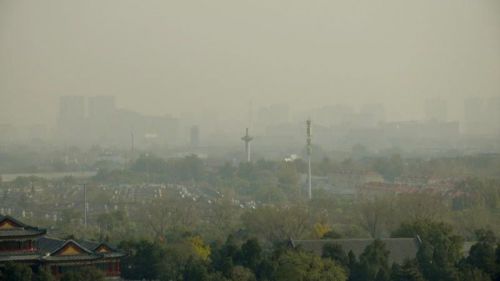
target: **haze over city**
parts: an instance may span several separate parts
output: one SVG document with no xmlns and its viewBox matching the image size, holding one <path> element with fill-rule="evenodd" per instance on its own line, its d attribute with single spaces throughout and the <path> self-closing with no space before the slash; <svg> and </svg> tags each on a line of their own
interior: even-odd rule
<svg viewBox="0 0 500 281">
<path fill-rule="evenodd" d="M 0 0 L 0 281 L 487 281 L 500 281 L 500 0 Z"/>
<path fill-rule="evenodd" d="M 360 107 L 364 104 L 384 104 L 390 121 L 423 119 L 423 105 L 426 99 L 435 98 L 447 100 L 450 120 L 463 120 L 464 98 L 500 96 L 500 16 L 500 3 L 495 0 L 395 1 L 284 1 L 137 1 L 133 0 L 91 1 L 5 1 L 0 2 L 0 121 L 19 125 L 43 123 L 51 127 L 56 125 L 59 97 L 71 95 L 86 96 L 113 95 L 119 107 L 154 115 L 168 114 L 177 117 L 204 111 L 216 112 L 223 118 L 245 121 L 250 101 L 255 107 L 286 103 L 295 112 L 327 105 L 343 104 Z"/>
</svg>

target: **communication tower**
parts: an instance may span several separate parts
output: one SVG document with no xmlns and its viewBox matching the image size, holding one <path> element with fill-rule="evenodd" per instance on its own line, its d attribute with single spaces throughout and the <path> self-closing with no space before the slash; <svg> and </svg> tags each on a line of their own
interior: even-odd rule
<svg viewBox="0 0 500 281">
<path fill-rule="evenodd" d="M 246 128 L 246 134 L 240 139 L 243 140 L 245 143 L 245 150 L 247 157 L 247 162 L 251 162 L 251 158 L 250 143 L 253 139 L 254 138 L 249 135 L 249 130 L 250 129 Z"/>
</svg>

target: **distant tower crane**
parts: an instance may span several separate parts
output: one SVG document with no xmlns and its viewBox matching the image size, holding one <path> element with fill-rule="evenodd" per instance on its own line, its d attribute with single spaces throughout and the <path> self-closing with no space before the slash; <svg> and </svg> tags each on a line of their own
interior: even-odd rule
<svg viewBox="0 0 500 281">
<path fill-rule="evenodd" d="M 312 182 L 311 163 L 311 156 L 312 148 L 311 144 L 312 138 L 311 121 L 309 118 L 306 122 L 307 128 L 306 132 L 307 136 L 307 147 L 308 167 L 308 197 L 311 201 L 312 197 Z"/>
<path fill-rule="evenodd" d="M 250 143 L 253 139 L 254 138 L 249 135 L 249 130 L 250 129 L 246 128 L 246 134 L 240 139 L 243 140 L 245 143 L 245 150 L 247 157 L 247 162 L 251 162 L 251 158 Z"/>
</svg>

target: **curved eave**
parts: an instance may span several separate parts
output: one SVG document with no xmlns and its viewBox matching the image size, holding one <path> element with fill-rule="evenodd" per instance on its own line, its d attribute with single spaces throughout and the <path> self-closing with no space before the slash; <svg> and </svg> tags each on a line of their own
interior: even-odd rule
<svg viewBox="0 0 500 281">
<path fill-rule="evenodd" d="M 125 254 L 121 253 L 105 253 L 107 254 L 103 254 L 103 258 L 107 259 L 116 258 L 121 258 L 126 256 Z"/>
<path fill-rule="evenodd" d="M 11 256 L 6 255 L 4 256 L 0 256 L 0 262 L 19 261 L 31 261 L 35 262 L 38 261 L 40 256 L 38 255 L 9 255 Z"/>
<path fill-rule="evenodd" d="M 21 233 L 17 234 L 13 232 L 7 234 L 7 233 L 2 234 L 0 230 L 0 240 L 14 240 L 19 239 L 17 240 L 28 239 L 33 239 L 41 237 L 45 235 L 46 233 L 45 229 L 44 231 L 40 231 L 35 233 L 25 233 L 19 232 Z"/>
<path fill-rule="evenodd" d="M 74 256 L 47 256 L 41 257 L 42 262 L 43 261 L 50 262 L 78 262 L 93 261 L 97 260 L 102 259 L 102 257 L 94 255 L 76 255 Z"/>
<path fill-rule="evenodd" d="M 0 235 L 0 240 L 5 241 L 20 241 L 31 240 L 35 240 L 44 235 L 35 235 L 31 236 L 9 236 L 1 237 Z"/>
</svg>

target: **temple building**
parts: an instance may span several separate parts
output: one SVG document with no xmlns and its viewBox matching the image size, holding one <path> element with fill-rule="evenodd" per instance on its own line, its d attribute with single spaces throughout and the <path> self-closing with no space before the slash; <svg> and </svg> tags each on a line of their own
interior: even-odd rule
<svg viewBox="0 0 500 281">
<path fill-rule="evenodd" d="M 4 216 L 0 215 L 0 268 L 7 262 L 23 263 L 30 266 L 35 271 L 41 268 L 47 268 L 57 279 L 66 272 L 80 268 L 90 266 L 95 267 L 101 270 L 109 280 L 120 280 L 120 258 L 125 255 L 118 251 L 113 247 L 106 243 L 99 243 L 87 241 L 64 240 L 47 237 L 47 230 L 27 225 L 9 216 Z"/>
</svg>

